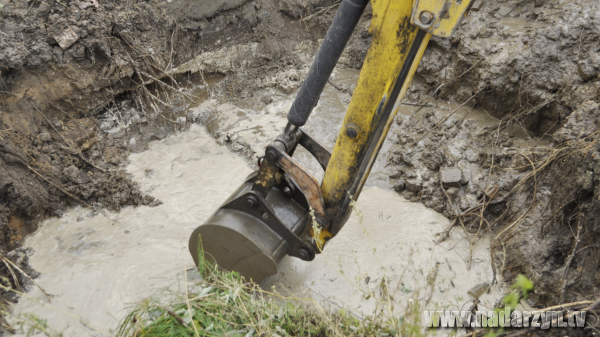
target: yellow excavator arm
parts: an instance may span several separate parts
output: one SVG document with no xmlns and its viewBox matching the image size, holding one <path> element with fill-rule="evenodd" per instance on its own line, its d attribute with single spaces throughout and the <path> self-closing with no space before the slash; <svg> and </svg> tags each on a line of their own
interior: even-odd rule
<svg viewBox="0 0 600 337">
<path fill-rule="evenodd" d="M 279 260 L 287 254 L 310 262 L 323 248 L 325 243 L 342 229 L 351 212 L 350 202 L 358 198 L 392 122 L 425 50 L 431 35 L 446 37 L 450 35 L 467 12 L 471 4 L 470 0 L 371 0 L 373 15 L 369 31 L 373 38 L 336 143 L 331 153 L 317 140 L 300 127 L 306 123 L 369 0 L 343 0 L 301 88 L 288 114 L 288 126 L 267 148 L 259 169 L 203 224 L 192 233 L 189 245 L 190 251 L 197 264 L 200 253 L 212 259 L 222 268 L 237 271 L 248 279 L 257 281 L 276 273 Z M 321 183 L 292 157 L 298 144 L 307 149 L 317 160 L 326 172 Z"/>
<path fill-rule="evenodd" d="M 330 228 L 320 231 L 319 242 L 323 242 L 338 233 L 348 219 L 351 211 L 349 207 L 350 201 L 358 198 L 381 146 L 386 137 L 401 100 L 404 96 L 419 64 L 431 36 L 450 36 L 472 1 L 417 0 L 413 1 L 383 0 L 372 0 L 373 16 L 369 31 L 373 38 L 356 87 L 325 174 L 321 189 L 327 210 L 332 221 Z"/>
</svg>

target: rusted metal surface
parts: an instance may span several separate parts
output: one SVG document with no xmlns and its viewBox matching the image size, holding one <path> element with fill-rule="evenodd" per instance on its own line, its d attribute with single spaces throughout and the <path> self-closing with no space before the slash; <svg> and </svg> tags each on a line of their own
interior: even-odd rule
<svg viewBox="0 0 600 337">
<path fill-rule="evenodd" d="M 310 206 L 314 211 L 316 216 L 325 219 L 325 212 L 324 203 L 319 184 L 316 178 L 309 172 L 292 159 L 292 158 L 280 149 L 276 149 L 280 157 L 277 163 L 279 167 L 283 169 L 296 183 L 304 195 Z"/>
</svg>

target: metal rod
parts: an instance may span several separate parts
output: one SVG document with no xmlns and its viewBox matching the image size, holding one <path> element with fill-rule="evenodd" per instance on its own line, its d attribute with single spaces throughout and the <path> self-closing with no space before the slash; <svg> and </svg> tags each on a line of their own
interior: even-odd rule
<svg viewBox="0 0 600 337">
<path fill-rule="evenodd" d="M 305 125 L 325 86 L 356 26 L 369 0 L 343 0 L 320 48 L 317 55 L 312 64 L 308 74 L 288 114 L 288 121 L 294 125 L 299 126 Z"/>
<path fill-rule="evenodd" d="M 288 122 L 284 130 L 284 136 L 289 138 L 293 138 L 299 128 L 299 126 L 293 124 Z"/>
</svg>

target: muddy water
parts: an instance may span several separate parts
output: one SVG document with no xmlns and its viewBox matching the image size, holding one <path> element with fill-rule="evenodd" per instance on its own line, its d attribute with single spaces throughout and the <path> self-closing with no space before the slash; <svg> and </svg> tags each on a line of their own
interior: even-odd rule
<svg viewBox="0 0 600 337">
<path fill-rule="evenodd" d="M 206 121 L 208 131 L 222 143 L 227 145 L 232 151 L 241 153 L 250 158 L 250 164 L 254 163 L 259 155 L 264 154 L 264 149 L 283 129 L 287 123 L 286 116 L 296 94 L 283 94 L 279 92 L 268 90 L 257 94 L 252 98 L 231 104 L 215 98 L 206 100 L 199 104 L 193 104 L 192 114 L 197 116 L 201 120 Z M 322 94 L 307 123 L 303 128 L 317 138 L 327 147 L 331 150 L 334 145 L 351 97 L 351 91 L 340 91 L 331 85 L 327 85 Z M 390 188 L 388 175 L 383 172 L 387 158 L 387 150 L 391 145 L 390 141 L 385 141 L 365 186 L 379 186 L 385 188 Z M 347 69 L 336 69 L 331 78 L 338 87 L 353 88 L 358 79 L 359 71 Z M 317 161 L 303 148 L 298 148 L 294 156 L 320 180 L 323 176 L 323 171 Z M 205 84 L 202 79 L 197 79 L 192 83 L 192 87 Z M 273 101 L 266 104 L 262 101 L 265 96 Z M 398 128 L 394 123 L 391 132 Z M 404 111 L 408 107 L 402 106 L 400 111 Z"/>
<path fill-rule="evenodd" d="M 395 192 L 383 190 L 377 187 L 371 187 L 364 190 L 356 204 L 361 216 L 355 211 L 341 232 L 325 248 L 324 252 L 311 262 L 286 257 L 279 267 L 279 274 L 263 281 L 261 285 L 266 288 L 274 287 L 281 294 L 299 297 L 307 297 L 317 299 L 323 307 L 332 309 L 351 308 L 357 316 L 370 315 L 375 311 L 377 304 L 392 304 L 398 317 L 402 316 L 409 300 L 416 300 L 431 310 L 443 307 L 459 310 L 469 298 L 467 291 L 472 287 L 492 280 L 492 271 L 490 265 L 489 242 L 482 240 L 473 247 L 473 258 L 469 271 L 469 243 L 463 240 L 464 234 L 455 230 L 450 238 L 438 246 L 435 242 L 434 234 L 442 231 L 449 221 L 439 213 L 426 208 L 422 204 L 409 202 Z M 498 297 L 497 288 L 482 296 L 483 305 L 489 308 Z M 385 294 L 389 288 L 390 298 Z"/>
<path fill-rule="evenodd" d="M 129 171 L 145 190 L 165 203 L 157 207 L 126 208 L 119 213 L 95 213 L 83 208 L 70 210 L 63 217 L 46 221 L 37 232 L 26 240 L 25 246 L 33 247 L 35 252 L 30 261 L 33 267 L 43 274 L 36 282 L 52 296 L 50 304 L 37 288 L 29 294 L 58 310 L 50 309 L 30 300 L 21 299 L 16 309 L 23 312 L 32 312 L 46 319 L 58 330 L 66 329 L 66 335 L 83 336 L 101 333 L 87 327 L 71 315 L 76 315 L 96 329 L 107 332 L 115 326 L 124 313 L 123 309 L 150 295 L 158 288 L 169 286 L 177 287 L 185 268 L 192 268 L 193 262 L 187 250 L 189 235 L 201 220 L 206 218 L 243 180 L 251 171 L 242 159 L 229 153 L 225 147 L 220 146 L 199 126 L 193 126 L 190 131 L 151 144 L 148 151 L 130 156 Z"/>
<path fill-rule="evenodd" d="M 269 105 L 250 100 L 246 105 L 238 106 L 214 99 L 208 99 L 191 107 L 193 113 L 204 118 L 206 128 L 195 125 L 188 131 L 151 144 L 148 151 L 130 156 L 128 170 L 144 189 L 165 203 L 157 207 L 126 208 L 119 213 L 95 213 L 87 209 L 73 209 L 60 218 L 47 221 L 24 243 L 35 251 L 30 264 L 43 274 L 37 281 L 52 297 L 50 303 L 37 288 L 27 295 L 37 300 L 22 299 L 16 308 L 17 312 L 33 312 L 67 335 L 79 336 L 108 334 L 126 313 L 124 309 L 146 298 L 159 288 L 169 286 L 176 290 L 181 286 L 184 270 L 193 264 L 186 247 L 189 233 L 211 213 L 243 180 L 251 171 L 255 161 L 247 161 L 230 152 L 249 153 L 252 160 L 282 128 L 293 95 L 277 95 Z M 360 216 L 355 212 L 344 229 L 312 263 L 286 258 L 281 262 L 279 274 L 263 281 L 261 285 L 266 288 L 274 287 L 283 294 L 315 299 L 320 306 L 333 309 L 344 306 L 359 316 L 372 314 L 379 300 L 390 299 L 399 318 L 409 299 L 415 299 L 432 310 L 438 307 L 459 308 L 467 305 L 469 287 L 492 280 L 488 244 L 484 239 L 474 246 L 469 269 L 470 246 L 461 231 L 455 230 L 449 239 L 440 245 L 434 244 L 434 234 L 443 230 L 448 223 L 446 218 L 420 204 L 408 202 L 396 193 L 376 186 L 389 187 L 383 170 L 385 157 L 379 159 L 368 187 L 364 189 L 357 206 Z M 350 96 L 328 86 L 306 128 L 332 148 Z M 498 288 L 482 296 L 483 305 L 489 308 L 498 297 Z M 337 71 L 337 81 L 355 82 L 358 73 Z M 305 152 L 296 155 L 320 177 L 318 165 L 310 160 Z"/>
</svg>

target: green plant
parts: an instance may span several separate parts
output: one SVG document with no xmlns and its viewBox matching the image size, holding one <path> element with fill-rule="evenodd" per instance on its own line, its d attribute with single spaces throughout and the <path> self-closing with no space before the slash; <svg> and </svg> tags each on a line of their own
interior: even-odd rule
<svg viewBox="0 0 600 337">
<path fill-rule="evenodd" d="M 117 336 L 290 336 L 395 336 L 399 332 L 393 327 L 398 325 L 393 319 L 373 318 L 359 319 L 344 309 L 334 312 L 326 312 L 310 300 L 304 299 L 284 297 L 275 292 L 265 291 L 255 284 L 246 282 L 238 273 L 222 271 L 215 265 L 204 258 L 204 253 L 199 253 L 199 270 L 203 278 L 200 283 L 188 287 L 189 291 L 181 292 L 164 291 L 138 305 L 121 321 L 117 329 Z M 416 329 L 407 324 L 403 325 L 407 331 Z M 416 320 L 420 319 L 420 312 L 415 314 Z M 419 324 L 417 320 L 410 324 Z M 419 310 L 418 306 L 413 310 Z"/>
</svg>

